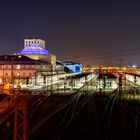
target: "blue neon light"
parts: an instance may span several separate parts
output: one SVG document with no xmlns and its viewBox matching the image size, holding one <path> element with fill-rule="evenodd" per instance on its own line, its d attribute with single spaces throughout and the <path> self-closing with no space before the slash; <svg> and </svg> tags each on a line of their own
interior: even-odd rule
<svg viewBox="0 0 140 140">
<path fill-rule="evenodd" d="M 23 50 L 19 53 L 23 55 L 34 54 L 42 54 L 47 55 L 50 53 L 44 48 L 43 48 L 38 44 L 31 44 L 31 45 L 23 49 Z"/>
<path fill-rule="evenodd" d="M 82 65 L 80 64 L 68 65 L 65 64 L 66 68 L 67 67 L 74 72 L 81 72 L 82 70 Z"/>
</svg>

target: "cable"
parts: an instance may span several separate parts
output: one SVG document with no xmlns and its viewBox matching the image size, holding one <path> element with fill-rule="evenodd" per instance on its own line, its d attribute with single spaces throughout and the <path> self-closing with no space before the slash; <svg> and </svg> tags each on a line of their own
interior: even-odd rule
<svg viewBox="0 0 140 140">
<path fill-rule="evenodd" d="M 83 60 L 88 59 L 92 59 L 92 58 L 96 59 L 94 58 L 99 59 L 108 59 L 110 57 L 120 57 L 121 56 L 122 57 L 123 56 L 135 54 L 139 54 L 140 52 L 140 48 L 133 48 L 135 49 L 122 50 L 115 52 L 100 53 L 93 54 L 91 55 L 92 54 L 84 56 L 80 56 L 65 58 L 61 58 L 61 60 L 75 59 L 79 59 L 77 60 L 81 59 L 79 60 L 85 59 Z"/>
</svg>

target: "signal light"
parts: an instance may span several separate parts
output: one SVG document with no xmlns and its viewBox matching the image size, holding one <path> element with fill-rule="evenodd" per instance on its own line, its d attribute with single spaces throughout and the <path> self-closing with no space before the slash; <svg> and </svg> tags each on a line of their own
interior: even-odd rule
<svg viewBox="0 0 140 140">
<path fill-rule="evenodd" d="M 126 78 L 126 76 L 124 75 L 122 75 L 122 79 L 125 80 Z"/>
<path fill-rule="evenodd" d="M 104 74 L 104 70 L 100 70 L 99 74 L 100 72 L 100 74 Z"/>
<path fill-rule="evenodd" d="M 109 73 L 107 74 L 112 74 L 112 71 L 110 70 L 106 71 Z"/>
</svg>

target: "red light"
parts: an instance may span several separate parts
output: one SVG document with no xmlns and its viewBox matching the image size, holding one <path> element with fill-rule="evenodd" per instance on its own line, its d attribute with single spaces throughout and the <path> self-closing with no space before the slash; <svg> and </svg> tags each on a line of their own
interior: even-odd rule
<svg viewBox="0 0 140 140">
<path fill-rule="evenodd" d="M 118 70 L 114 70 L 114 73 L 118 74 Z"/>
<path fill-rule="evenodd" d="M 125 75 L 122 75 L 122 78 L 123 80 L 127 78 L 126 77 Z"/>
<path fill-rule="evenodd" d="M 112 74 L 112 71 L 110 70 L 108 70 L 108 74 Z"/>
<path fill-rule="evenodd" d="M 104 74 L 104 70 L 100 70 L 99 74 L 100 72 L 100 74 Z"/>
</svg>

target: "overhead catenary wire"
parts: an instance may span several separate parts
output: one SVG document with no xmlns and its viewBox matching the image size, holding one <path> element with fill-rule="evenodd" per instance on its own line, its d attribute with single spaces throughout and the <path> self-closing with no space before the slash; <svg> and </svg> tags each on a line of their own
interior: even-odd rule
<svg viewBox="0 0 140 140">
<path fill-rule="evenodd" d="M 140 48 L 135 48 L 133 49 L 127 49 L 118 51 L 110 52 L 105 52 L 93 54 L 85 55 L 81 56 L 77 56 L 64 58 L 60 59 L 62 60 L 66 60 L 70 59 L 77 60 L 90 60 L 94 58 L 94 59 L 98 60 L 102 60 L 112 58 L 124 57 L 132 55 L 136 54 L 135 55 L 140 53 Z"/>
</svg>

